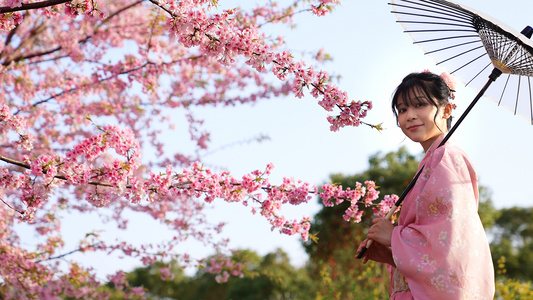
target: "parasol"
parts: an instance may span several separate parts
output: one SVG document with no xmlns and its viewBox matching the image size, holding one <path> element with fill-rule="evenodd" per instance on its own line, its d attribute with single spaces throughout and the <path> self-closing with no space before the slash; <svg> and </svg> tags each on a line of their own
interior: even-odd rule
<svg viewBox="0 0 533 300">
<path fill-rule="evenodd" d="M 404 28 L 406 33 L 410 34 L 416 44 L 422 48 L 425 54 L 432 56 L 438 65 L 442 65 L 452 73 L 464 81 L 466 85 L 480 91 L 491 72 L 495 68 L 504 74 L 484 95 L 510 110 L 515 114 L 523 116 L 533 125 L 533 88 L 531 77 L 533 73 L 533 43 L 530 39 L 533 33 L 533 28 L 528 26 L 520 33 L 493 18 L 475 10 L 451 1 L 439 0 L 392 0 L 393 11 Z"/>
<path fill-rule="evenodd" d="M 423 50 L 425 54 L 431 55 L 438 65 L 442 65 L 464 81 L 466 86 L 471 86 L 479 92 L 438 147 L 444 145 L 481 97 L 485 96 L 510 110 L 516 115 L 520 115 L 528 120 L 533 126 L 533 86 L 532 82 L 533 72 L 533 43 L 530 39 L 533 34 L 533 28 L 529 26 L 525 27 L 520 33 L 489 16 L 460 4 L 445 0 L 391 0 L 391 5 L 395 14 L 405 30 Z M 402 202 L 415 183 L 424 168 L 422 167 L 389 212 L 385 218 L 390 218 Z M 366 247 L 356 256 L 360 258 L 364 255 Z M 366 246 L 371 246 L 371 239 Z M 502 79 L 496 81 L 501 75 Z"/>
</svg>

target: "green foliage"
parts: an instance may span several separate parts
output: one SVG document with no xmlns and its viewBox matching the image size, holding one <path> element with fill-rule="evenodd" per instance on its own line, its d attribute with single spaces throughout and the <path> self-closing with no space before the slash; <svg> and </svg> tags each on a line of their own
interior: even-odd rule
<svg viewBox="0 0 533 300">
<path fill-rule="evenodd" d="M 235 251 L 232 257 L 232 261 L 244 263 L 245 276 L 241 278 L 231 276 L 227 283 L 216 283 L 215 276 L 200 268 L 194 276 L 190 277 L 185 275 L 182 268 L 175 262 L 171 262 L 171 271 L 175 276 L 172 280 L 162 281 L 159 269 L 169 265 L 158 263 L 142 268 L 137 268 L 126 276 L 130 286 L 142 286 L 146 291 L 147 298 L 152 299 L 209 300 L 218 300 L 225 299 L 229 300 L 278 299 L 311 299 L 313 294 L 313 285 L 305 269 L 291 266 L 287 254 L 279 249 L 262 257 L 255 252 L 250 250 Z M 121 292 L 115 292 L 110 295 L 110 299 L 124 299 Z"/>
<path fill-rule="evenodd" d="M 369 166 L 368 170 L 361 174 L 355 175 L 356 179 L 362 180 L 362 179 L 366 180 L 370 179 L 375 181 L 376 185 L 380 187 L 381 196 L 393 194 L 401 194 L 407 185 L 408 185 L 415 174 L 418 167 L 419 159 L 415 156 L 409 153 L 405 147 L 401 147 L 398 151 L 389 153 L 383 156 L 381 153 L 377 153 L 369 158 Z"/>
<path fill-rule="evenodd" d="M 495 208 L 492 201 L 492 193 L 490 189 L 479 185 L 479 196 L 480 200 L 478 212 L 482 223 L 486 231 L 491 228 L 496 224 L 496 220 L 500 217 L 500 211 Z"/>
<path fill-rule="evenodd" d="M 533 208 L 513 207 L 499 210 L 494 226 L 490 232 L 493 237 L 491 244 L 491 251 L 496 264 L 496 259 L 502 257 L 506 257 L 506 277 L 518 280 L 522 280 L 533 281 L 533 270 L 530 266 L 533 261 Z"/>
<path fill-rule="evenodd" d="M 174 278 L 166 281 L 161 280 L 162 275 L 159 270 L 161 268 L 165 268 L 169 265 L 160 262 L 150 265 L 144 268 L 137 268 L 133 271 L 127 274 L 126 280 L 134 287 L 139 286 L 143 287 L 152 295 L 156 295 L 170 297 L 183 294 L 187 292 L 187 287 L 191 281 L 184 273 L 183 269 L 174 261 L 170 262 L 171 267 L 170 269 L 172 274 L 174 274 Z"/>
<path fill-rule="evenodd" d="M 357 245 L 366 237 L 366 231 L 370 227 L 373 214 L 371 207 L 359 207 L 364 213 L 361 223 L 348 223 L 343 220 L 342 216 L 350 203 L 342 203 L 333 207 L 324 207 L 315 217 L 311 227 L 311 234 L 317 234 L 319 239 L 318 243 L 305 243 L 304 247 L 310 256 L 310 266 L 311 276 L 317 285 L 318 290 L 316 299 L 380 299 L 388 297 L 388 272 L 384 265 L 370 262 L 365 265 L 355 258 Z M 418 165 L 416 157 L 408 153 L 406 149 L 402 147 L 397 152 L 393 152 L 383 155 L 379 153 L 370 157 L 368 170 L 362 173 L 350 176 L 339 174 L 331 175 L 331 181 L 344 187 L 354 188 L 357 182 L 363 182 L 370 179 L 374 180 L 379 187 L 381 198 L 385 195 L 402 192 L 416 172 Z"/>
<path fill-rule="evenodd" d="M 529 300 L 533 299 L 533 293 L 532 289 L 533 285 L 531 281 L 521 281 L 514 279 L 510 278 L 506 278 L 505 275 L 507 273 L 506 266 L 506 258 L 503 256 L 499 257 L 495 266 L 497 270 L 496 290 L 495 297 L 496 299 L 507 300 L 512 300 L 516 299 Z"/>
<path fill-rule="evenodd" d="M 267 254 L 262 260 L 255 270 L 256 276 L 248 276 L 241 279 L 235 280 L 228 290 L 227 299 L 253 300 L 256 299 L 310 299 L 312 288 L 312 283 L 305 269 L 297 269 L 290 265 L 290 261 L 286 253 L 279 249 L 274 252 Z"/>
</svg>

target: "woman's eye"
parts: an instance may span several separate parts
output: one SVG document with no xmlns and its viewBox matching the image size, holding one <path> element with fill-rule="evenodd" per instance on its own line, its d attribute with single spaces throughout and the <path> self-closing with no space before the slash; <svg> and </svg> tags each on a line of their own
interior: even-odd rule
<svg viewBox="0 0 533 300">
<path fill-rule="evenodd" d="M 405 112 L 407 110 L 404 108 L 400 109 L 399 108 L 398 112 L 401 113 Z"/>
<path fill-rule="evenodd" d="M 421 107 L 425 106 L 425 103 L 418 103 L 414 106 L 417 107 Z"/>
</svg>

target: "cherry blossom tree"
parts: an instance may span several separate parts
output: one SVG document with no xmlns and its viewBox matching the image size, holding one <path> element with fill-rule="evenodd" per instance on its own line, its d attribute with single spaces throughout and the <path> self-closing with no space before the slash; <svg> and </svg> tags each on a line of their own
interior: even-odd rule
<svg viewBox="0 0 533 300">
<path fill-rule="evenodd" d="M 238 202 L 250 207 L 251 213 L 258 213 L 274 228 L 285 234 L 300 234 L 305 241 L 308 237 L 310 219 L 288 220 L 280 212 L 282 205 L 302 205 L 320 192 L 314 185 L 288 177 L 276 185 L 269 181 L 272 164 L 238 178 L 226 171 L 216 172 L 203 165 L 200 150 L 190 153 L 162 150 L 166 142 L 160 138 L 161 131 L 172 128 L 172 116 L 178 111 L 186 116 L 189 135 L 197 150 L 207 149 L 209 134 L 194 113 L 194 108 L 202 106 L 220 107 L 263 101 L 284 95 L 300 97 L 309 92 L 325 110 L 331 112 L 328 120 L 333 132 L 343 127 L 364 124 L 379 130 L 381 126 L 364 123 L 363 119 L 372 107 L 372 103 L 352 100 L 332 83 L 327 72 L 316 69 L 316 65 L 297 60 L 284 46 L 283 38 L 265 34 L 261 28 L 268 23 L 292 24 L 295 13 L 307 13 L 322 16 L 331 11 L 339 1 L 331 0 L 295 0 L 285 6 L 272 1 L 249 10 L 238 9 L 219 10 L 217 0 L 44 0 L 40 1 L 0 0 L 0 25 L 3 41 L 0 45 L 0 129 L 1 133 L 0 168 L 0 297 L 22 299 L 55 299 L 59 296 L 93 299 L 106 297 L 92 271 L 72 261 L 66 271 L 57 261 L 65 244 L 61 235 L 61 212 L 76 211 L 82 213 L 108 211 L 119 229 L 126 227 L 128 221 L 123 212 L 130 210 L 148 215 L 176 232 L 174 238 L 164 243 L 136 246 L 126 241 L 105 242 L 96 232 L 89 232 L 74 251 L 118 252 L 137 259 L 146 265 L 168 259 L 178 259 L 182 265 L 200 265 L 223 281 L 230 276 L 240 276 L 245 270 L 222 255 L 199 261 L 192 261 L 186 253 L 176 253 L 172 248 L 188 239 L 196 239 L 217 250 L 226 246 L 215 238 L 222 224 L 209 224 L 203 213 L 204 204 L 215 201 Z M 353 190 L 333 185 L 323 185 L 321 196 L 329 206 L 348 200 L 352 203 L 344 218 L 356 222 L 361 219 L 358 204 L 371 205 L 379 194 L 370 180 Z M 30 225 L 43 239 L 33 250 L 22 247 L 20 238 L 13 226 L 21 222 Z M 143 297 L 143 288 L 129 286 L 122 270 L 109 278 L 117 288 L 132 296 Z M 143 160 L 142 153 L 151 148 L 157 156 L 151 161 Z"/>
</svg>

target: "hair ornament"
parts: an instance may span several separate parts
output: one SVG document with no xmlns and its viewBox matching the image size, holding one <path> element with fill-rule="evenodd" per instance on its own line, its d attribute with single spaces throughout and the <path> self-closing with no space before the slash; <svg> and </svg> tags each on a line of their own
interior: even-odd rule
<svg viewBox="0 0 533 300">
<path fill-rule="evenodd" d="M 446 72 L 442 72 L 440 75 L 440 76 L 446 84 L 448 87 L 450 91 L 450 97 L 453 101 L 455 99 L 455 95 L 454 94 L 456 87 L 457 82 L 456 77 Z"/>
<path fill-rule="evenodd" d="M 440 76 L 449 89 L 450 99 L 452 100 L 456 99 L 454 94 L 456 91 L 457 80 L 456 77 L 446 72 L 441 72 Z M 456 106 L 455 103 L 452 103 L 452 108 L 456 110 Z M 426 69 L 421 72 L 432 72 L 428 69 Z"/>
</svg>

